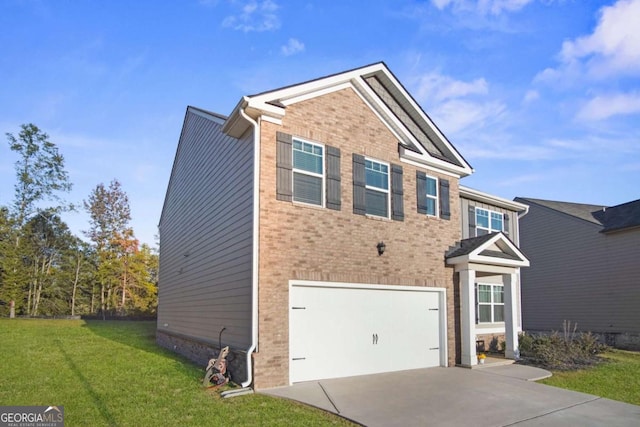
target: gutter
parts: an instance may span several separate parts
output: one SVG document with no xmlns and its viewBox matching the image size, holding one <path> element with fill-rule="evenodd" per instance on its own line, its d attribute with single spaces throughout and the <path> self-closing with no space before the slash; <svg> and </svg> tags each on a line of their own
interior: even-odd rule
<svg viewBox="0 0 640 427">
<path fill-rule="evenodd" d="M 529 213 L 530 207 L 529 205 L 525 204 L 523 205 L 527 208 L 523 209 L 525 210 L 520 212 L 518 214 L 518 219 L 517 236 L 517 240 L 519 246 L 520 244 L 520 221 L 523 217 Z"/>
<path fill-rule="evenodd" d="M 248 100 L 245 96 L 239 106 L 238 112 L 241 116 L 254 127 L 254 159 L 253 178 L 254 182 L 253 189 L 253 228 L 252 285 L 252 332 L 251 345 L 246 351 L 247 380 L 241 384 L 242 389 L 249 386 L 253 383 L 252 372 L 252 355 L 258 346 L 258 278 L 259 258 L 259 200 L 260 190 L 260 128 L 259 121 L 256 121 L 246 114 L 245 109 L 248 104 Z"/>
</svg>

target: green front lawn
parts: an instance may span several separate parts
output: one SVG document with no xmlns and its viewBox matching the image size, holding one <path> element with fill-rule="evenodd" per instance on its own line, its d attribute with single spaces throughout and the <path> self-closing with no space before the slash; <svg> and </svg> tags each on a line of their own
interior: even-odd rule
<svg viewBox="0 0 640 427">
<path fill-rule="evenodd" d="M 545 384 L 578 391 L 633 404 L 640 405 L 640 352 L 633 352 L 617 350 L 612 350 L 602 355 L 606 362 L 587 369 L 572 371 L 553 372 L 553 377 L 540 381 Z"/>
<path fill-rule="evenodd" d="M 231 426 L 262 425 L 352 425 L 343 419 L 297 403 L 257 394 L 221 399 L 218 392 L 203 389 L 204 367 L 197 366 L 174 354 L 155 346 L 155 322 L 44 320 L 0 319 L 0 357 L 2 369 L 0 384 L 0 405 L 41 406 L 64 406 L 66 426 L 153 426 L 214 425 Z"/>
</svg>

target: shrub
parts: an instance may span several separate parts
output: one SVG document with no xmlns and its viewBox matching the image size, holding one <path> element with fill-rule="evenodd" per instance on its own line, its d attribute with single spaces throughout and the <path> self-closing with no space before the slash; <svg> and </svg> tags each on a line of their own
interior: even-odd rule
<svg viewBox="0 0 640 427">
<path fill-rule="evenodd" d="M 548 335 L 540 335 L 534 336 L 523 333 L 519 335 L 519 347 L 521 359 L 524 363 L 528 363 L 554 370 L 571 370 L 595 364 L 600 362 L 599 354 L 607 350 L 607 346 L 599 342 L 596 336 L 589 332 L 576 334 L 577 324 L 571 330 L 571 322 L 565 322 L 562 335 L 556 331 Z"/>
</svg>

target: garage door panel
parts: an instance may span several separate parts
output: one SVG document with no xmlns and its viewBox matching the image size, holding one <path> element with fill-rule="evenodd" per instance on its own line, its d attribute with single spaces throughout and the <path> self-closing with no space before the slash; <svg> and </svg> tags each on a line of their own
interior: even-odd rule
<svg viewBox="0 0 640 427">
<path fill-rule="evenodd" d="M 350 289 L 341 289 L 339 293 L 331 292 L 325 288 L 303 288 L 292 291 L 303 297 L 296 300 L 296 309 L 291 310 L 292 317 L 290 322 L 291 344 L 291 361 L 293 370 L 297 372 L 298 381 L 314 379 L 322 372 L 322 378 L 328 378 L 362 374 L 371 372 L 366 363 L 354 367 L 344 361 L 357 360 L 364 350 L 372 345 L 371 318 L 365 319 L 361 316 L 374 313 L 375 305 L 369 300 L 361 301 L 358 317 L 354 316 L 354 304 L 362 294 Z M 359 317 L 360 322 L 353 320 Z"/>
<path fill-rule="evenodd" d="M 439 343 L 440 339 L 439 293 L 393 290 L 374 288 L 329 287 L 292 285 L 290 299 L 290 373 L 292 382 L 366 374 L 439 365 L 440 357 Z"/>
<path fill-rule="evenodd" d="M 412 349 L 396 361 L 397 369 L 414 369 L 427 366 L 437 366 L 440 360 L 439 303 L 439 295 L 435 292 L 393 292 L 394 309 L 395 314 L 391 319 L 393 331 L 391 335 L 393 350 Z"/>
</svg>

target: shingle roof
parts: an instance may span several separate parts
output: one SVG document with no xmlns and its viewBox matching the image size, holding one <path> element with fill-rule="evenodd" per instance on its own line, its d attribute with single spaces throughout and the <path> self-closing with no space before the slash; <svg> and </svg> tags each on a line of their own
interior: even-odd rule
<svg viewBox="0 0 640 427">
<path fill-rule="evenodd" d="M 601 225 L 600 221 L 593 216 L 593 212 L 604 209 L 602 205 L 596 205 L 575 203 L 528 198 L 522 198 L 518 197 L 514 200 L 529 204 L 534 203 L 581 219 L 596 224 Z"/>
<path fill-rule="evenodd" d="M 640 226 L 640 199 L 634 201 L 607 208 L 594 213 L 594 215 L 604 226 L 603 232 L 608 232 Z"/>
<path fill-rule="evenodd" d="M 603 227 L 602 232 L 606 232 L 635 227 L 640 227 L 640 199 L 611 207 L 600 205 L 583 204 L 577 203 L 554 201 L 530 198 L 524 198 L 518 197 L 514 200 L 527 204 L 535 204 L 599 225 Z"/>
<path fill-rule="evenodd" d="M 469 254 L 493 237 L 495 233 L 491 233 L 485 235 L 466 239 L 462 240 L 456 244 L 456 246 L 446 253 L 446 258 L 452 258 Z"/>
</svg>

